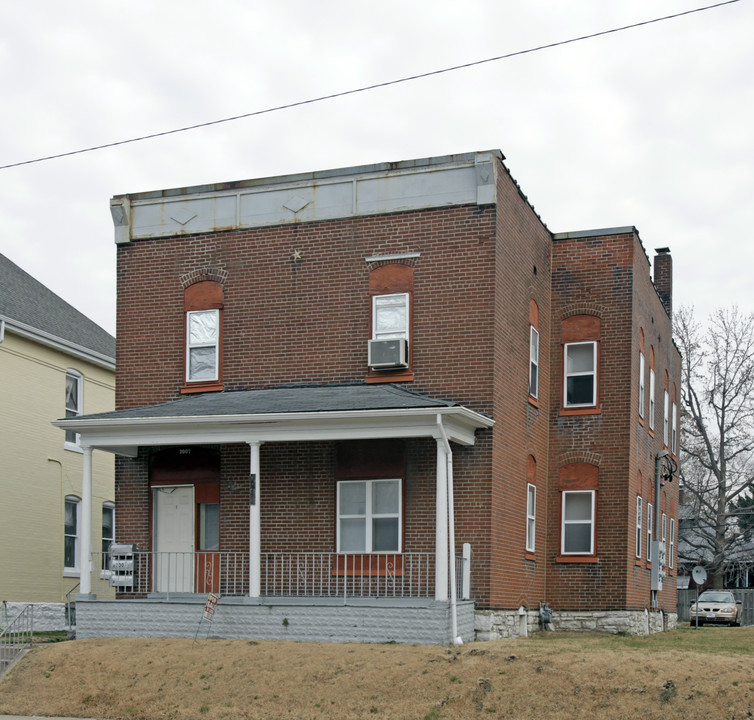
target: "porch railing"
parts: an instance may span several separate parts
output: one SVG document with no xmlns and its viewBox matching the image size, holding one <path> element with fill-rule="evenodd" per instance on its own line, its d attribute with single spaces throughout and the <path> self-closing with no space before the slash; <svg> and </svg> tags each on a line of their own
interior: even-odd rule
<svg viewBox="0 0 754 720">
<path fill-rule="evenodd" d="M 263 553 L 261 557 L 260 579 L 260 596 L 265 597 L 362 598 L 433 598 L 435 590 L 435 557 L 433 553 L 367 554 L 352 554 L 301 552 L 297 553 Z M 170 595 L 215 593 L 222 596 L 244 596 L 249 594 L 249 554 L 241 552 L 156 553 L 136 551 L 130 556 L 106 557 L 103 566 L 101 553 L 93 553 L 93 566 L 109 568 L 94 579 L 93 590 L 97 595 L 114 587 L 120 597 L 137 596 L 142 597 L 151 593 Z M 457 598 L 468 597 L 470 555 L 456 559 Z"/>
<path fill-rule="evenodd" d="M 23 652 L 25 648 L 30 647 L 33 641 L 33 607 L 30 603 L 5 624 L 0 624 L 0 677 L 14 660 Z"/>
</svg>

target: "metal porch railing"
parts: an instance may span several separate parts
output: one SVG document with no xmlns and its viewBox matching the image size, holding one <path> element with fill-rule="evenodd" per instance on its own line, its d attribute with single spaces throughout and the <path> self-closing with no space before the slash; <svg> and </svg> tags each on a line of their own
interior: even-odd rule
<svg viewBox="0 0 754 720">
<path fill-rule="evenodd" d="M 31 647 L 33 640 L 33 607 L 30 603 L 24 607 L 7 625 L 0 630 L 0 677 L 13 662 L 27 647 Z"/>
<path fill-rule="evenodd" d="M 305 552 L 263 553 L 261 557 L 260 592 L 261 597 L 360 598 L 433 598 L 435 590 L 435 557 L 433 553 L 406 553 L 352 554 Z M 135 551 L 129 555 L 107 557 L 103 566 L 101 553 L 93 553 L 93 567 L 110 568 L 93 578 L 93 592 L 99 595 L 104 591 L 114 588 L 120 597 L 143 597 L 149 594 L 206 594 L 210 592 L 223 596 L 244 596 L 249 594 L 249 554 L 241 552 L 158 553 Z M 457 598 L 469 598 L 470 568 L 470 552 L 456 559 Z"/>
</svg>

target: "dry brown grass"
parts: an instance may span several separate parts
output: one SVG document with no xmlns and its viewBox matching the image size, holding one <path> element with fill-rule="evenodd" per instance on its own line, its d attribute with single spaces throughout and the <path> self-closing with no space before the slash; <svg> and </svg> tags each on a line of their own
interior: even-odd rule
<svg viewBox="0 0 754 720">
<path fill-rule="evenodd" d="M 65 642 L 36 647 L 0 684 L 0 714 L 59 715 L 133 720 L 166 718 L 212 720 L 229 718 L 414 718 L 421 720 L 452 718 L 578 719 L 585 718 L 648 720 L 668 718 L 734 720 L 754 717 L 754 628 L 689 628 L 645 638 L 550 633 L 533 639 L 469 644 L 461 647 L 305 643 L 233 640 L 118 639 Z"/>
</svg>

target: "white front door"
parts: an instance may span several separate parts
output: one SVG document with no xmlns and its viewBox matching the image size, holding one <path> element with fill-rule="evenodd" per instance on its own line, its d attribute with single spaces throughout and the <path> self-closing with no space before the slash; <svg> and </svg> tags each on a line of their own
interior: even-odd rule
<svg viewBox="0 0 754 720">
<path fill-rule="evenodd" d="M 194 544 L 194 486 L 153 487 L 154 504 L 155 592 L 193 592 Z"/>
</svg>

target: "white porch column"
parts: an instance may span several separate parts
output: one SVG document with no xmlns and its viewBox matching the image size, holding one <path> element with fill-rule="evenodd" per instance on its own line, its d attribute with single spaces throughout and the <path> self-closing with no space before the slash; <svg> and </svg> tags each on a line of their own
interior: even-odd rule
<svg viewBox="0 0 754 720">
<path fill-rule="evenodd" d="M 436 515 L 435 530 L 436 534 L 435 553 L 435 601 L 448 601 L 448 555 L 449 551 L 448 528 L 448 496 L 447 473 L 447 454 L 445 441 L 441 438 L 436 440 L 437 444 L 436 475 Z"/>
<path fill-rule="evenodd" d="M 81 513 L 79 540 L 79 550 L 78 565 L 80 573 L 80 579 L 79 594 L 83 596 L 91 596 L 91 560 L 92 538 L 92 459 L 93 449 L 89 446 L 82 446 L 83 454 L 83 467 Z"/>
<path fill-rule="evenodd" d="M 248 442 L 250 449 L 250 467 L 249 472 L 250 488 L 249 543 L 250 573 L 249 596 L 253 598 L 259 598 L 261 589 L 260 575 L 261 571 L 261 533 L 260 510 L 260 464 L 259 459 L 260 441 Z"/>
</svg>

